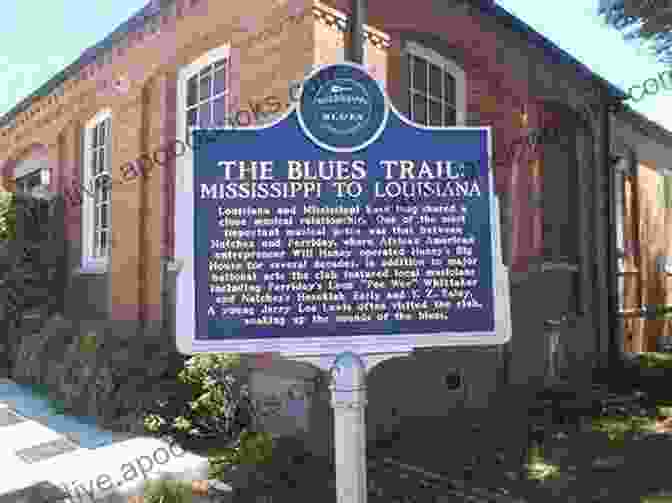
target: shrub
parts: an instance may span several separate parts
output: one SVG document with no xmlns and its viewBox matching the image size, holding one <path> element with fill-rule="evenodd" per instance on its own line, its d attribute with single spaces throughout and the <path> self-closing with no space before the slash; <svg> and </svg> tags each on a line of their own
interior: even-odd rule
<svg viewBox="0 0 672 503">
<path fill-rule="evenodd" d="M 144 503 L 191 503 L 193 500 L 193 493 L 192 484 L 187 482 L 172 480 L 162 479 L 160 480 L 154 480 L 146 482 L 144 489 Z"/>
<path fill-rule="evenodd" d="M 270 462 L 273 456 L 274 440 L 270 434 L 263 432 L 256 432 L 244 430 L 241 434 L 236 444 L 220 455 L 209 458 L 210 467 L 209 476 L 222 480 L 232 467 L 242 465 L 253 466 L 261 468 Z"/>
<path fill-rule="evenodd" d="M 191 357 L 178 375 L 178 381 L 184 385 L 182 398 L 168 402 L 157 402 L 155 408 L 144 417 L 144 426 L 146 430 L 160 436 L 167 437 L 181 445 L 198 444 L 200 440 L 207 441 L 208 447 L 228 447 L 234 443 L 244 429 L 255 430 L 257 416 L 246 384 L 238 371 L 240 367 L 240 356 L 233 354 L 205 354 Z"/>
<path fill-rule="evenodd" d="M 643 368 L 654 369 L 652 368 L 668 369 L 672 369 L 672 354 L 666 353 L 661 353 L 652 352 L 648 353 L 642 353 L 640 356 L 640 364 Z"/>
</svg>

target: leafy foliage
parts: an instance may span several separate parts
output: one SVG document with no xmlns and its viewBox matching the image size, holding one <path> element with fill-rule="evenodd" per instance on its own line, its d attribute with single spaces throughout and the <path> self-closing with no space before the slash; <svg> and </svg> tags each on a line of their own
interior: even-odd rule
<svg viewBox="0 0 672 503">
<path fill-rule="evenodd" d="M 640 365 L 644 368 L 649 368 L 672 369 L 672 354 L 668 353 L 663 353 L 649 352 L 640 354 L 639 360 Z"/>
<path fill-rule="evenodd" d="M 146 482 L 144 490 L 144 503 L 191 503 L 193 500 L 193 493 L 192 484 L 181 481 L 164 479 L 154 480 Z"/>
<path fill-rule="evenodd" d="M 527 473 L 527 477 L 532 480 L 543 480 L 555 478 L 558 476 L 560 471 L 558 465 L 548 462 L 544 457 L 543 448 L 537 445 L 530 447 L 527 456 L 528 456 L 528 460 L 525 466 Z"/>
<path fill-rule="evenodd" d="M 633 416 L 607 416 L 593 419 L 592 424 L 593 431 L 605 433 L 611 442 L 615 445 L 620 446 L 626 440 L 634 435 L 641 433 L 655 431 L 655 422 L 652 418 Z"/>
<path fill-rule="evenodd" d="M 236 441 L 243 430 L 248 429 L 253 432 L 257 422 L 257 415 L 249 395 L 249 389 L 238 371 L 240 367 L 240 356 L 233 354 L 205 354 L 194 356 L 187 361 L 184 368 L 178 373 L 178 381 L 184 385 L 184 395 L 180 398 L 169 402 L 157 402 L 156 408 L 144 417 L 144 425 L 146 430 L 155 434 L 168 437 L 181 444 L 187 444 L 201 440 L 214 440 L 223 447 L 227 447 Z"/>
<path fill-rule="evenodd" d="M 667 64 L 672 63 L 672 3 L 668 0 L 601 0 L 597 13 L 604 18 L 606 24 L 622 32 L 624 39 L 630 41 L 638 39 L 645 46 L 662 62 Z"/>
<path fill-rule="evenodd" d="M 0 192 L 0 241 L 7 241 L 16 239 L 16 200 L 13 193 L 5 192 Z"/>
<path fill-rule="evenodd" d="M 20 323 L 23 313 L 37 307 L 48 306 L 51 310 L 61 296 L 63 284 L 58 285 L 59 272 L 63 267 L 64 252 L 63 231 L 61 216 L 57 210 L 61 200 L 56 198 L 48 202 L 29 196 L 23 195 L 19 197 L 15 194 L 1 194 L 0 199 L 0 233 L 4 239 L 0 239 L 0 303 L 5 309 L 5 321 Z"/>
<path fill-rule="evenodd" d="M 275 444 L 271 435 L 264 432 L 252 432 L 245 430 L 241 434 L 236 444 L 220 455 L 209 458 L 210 468 L 209 476 L 222 480 L 233 466 L 246 465 L 252 465 L 259 466 L 267 464 L 271 461 Z"/>
</svg>

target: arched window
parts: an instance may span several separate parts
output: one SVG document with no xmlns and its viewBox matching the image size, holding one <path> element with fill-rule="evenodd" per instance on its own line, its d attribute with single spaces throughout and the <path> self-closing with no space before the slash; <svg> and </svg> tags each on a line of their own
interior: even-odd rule
<svg viewBox="0 0 672 503">
<path fill-rule="evenodd" d="M 578 180 L 579 161 L 577 146 L 577 134 L 583 130 L 583 122 L 578 114 L 564 104 L 553 102 L 543 102 L 544 112 L 541 135 L 538 141 L 542 144 L 542 197 L 543 219 L 543 253 L 545 261 L 556 264 L 564 264 L 578 269 L 579 241 L 584 238 L 578 235 L 578 211 L 581 206 L 580 191 Z"/>
<path fill-rule="evenodd" d="M 50 178 L 50 165 L 46 153 L 46 148 L 40 145 L 33 147 L 27 155 L 27 158 L 16 162 L 14 169 L 14 177 L 16 184 L 16 192 L 30 193 L 36 195 L 49 186 Z"/>
<path fill-rule="evenodd" d="M 83 198 L 82 205 L 82 267 L 88 269 L 105 268 L 109 262 L 111 235 L 111 189 L 111 156 L 112 152 L 111 121 L 112 117 L 111 110 L 105 109 L 96 114 L 91 120 L 86 123 L 83 136 L 83 159 L 82 182 L 86 193 Z"/>
<path fill-rule="evenodd" d="M 179 137 L 189 139 L 190 127 L 223 127 L 229 125 L 227 121 L 227 113 L 230 107 L 230 89 L 228 80 L 230 67 L 230 47 L 227 45 L 211 50 L 180 70 L 178 80 L 178 133 L 183 134 Z"/>
<path fill-rule="evenodd" d="M 408 115 L 409 119 L 419 124 L 430 126 L 453 126 L 466 125 L 466 81 L 464 71 L 455 63 L 432 49 L 423 46 L 417 43 L 409 41 L 406 45 L 406 51 L 408 55 L 408 86 L 409 100 Z"/>
</svg>

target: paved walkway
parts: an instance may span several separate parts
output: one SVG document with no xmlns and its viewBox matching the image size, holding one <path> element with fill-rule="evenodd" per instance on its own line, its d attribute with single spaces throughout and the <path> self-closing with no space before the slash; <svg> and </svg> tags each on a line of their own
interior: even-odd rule
<svg viewBox="0 0 672 503">
<path fill-rule="evenodd" d="M 81 447 L 74 439 L 47 427 L 48 417 L 29 418 L 22 415 L 12 408 L 12 404 L 0 401 L 0 503 L 77 503 L 127 501 L 119 498 L 141 493 L 145 479 L 168 475 L 183 480 L 207 479 L 207 459 L 182 451 L 177 447 L 172 448 L 166 442 L 150 437 L 129 438 L 123 435 L 115 437 L 115 443 L 93 449 Z"/>
</svg>

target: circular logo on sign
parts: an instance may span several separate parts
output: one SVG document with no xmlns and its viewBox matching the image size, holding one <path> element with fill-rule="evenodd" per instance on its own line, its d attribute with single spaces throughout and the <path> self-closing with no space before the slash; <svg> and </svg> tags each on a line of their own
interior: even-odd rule
<svg viewBox="0 0 672 503">
<path fill-rule="evenodd" d="M 385 95 L 379 84 L 361 67 L 353 64 L 341 63 L 320 68 L 311 75 L 303 86 L 298 107 L 298 119 L 306 135 L 319 146 L 328 150 L 338 152 L 351 152 L 362 149 L 371 143 L 382 133 L 388 116 L 388 108 Z"/>
</svg>

